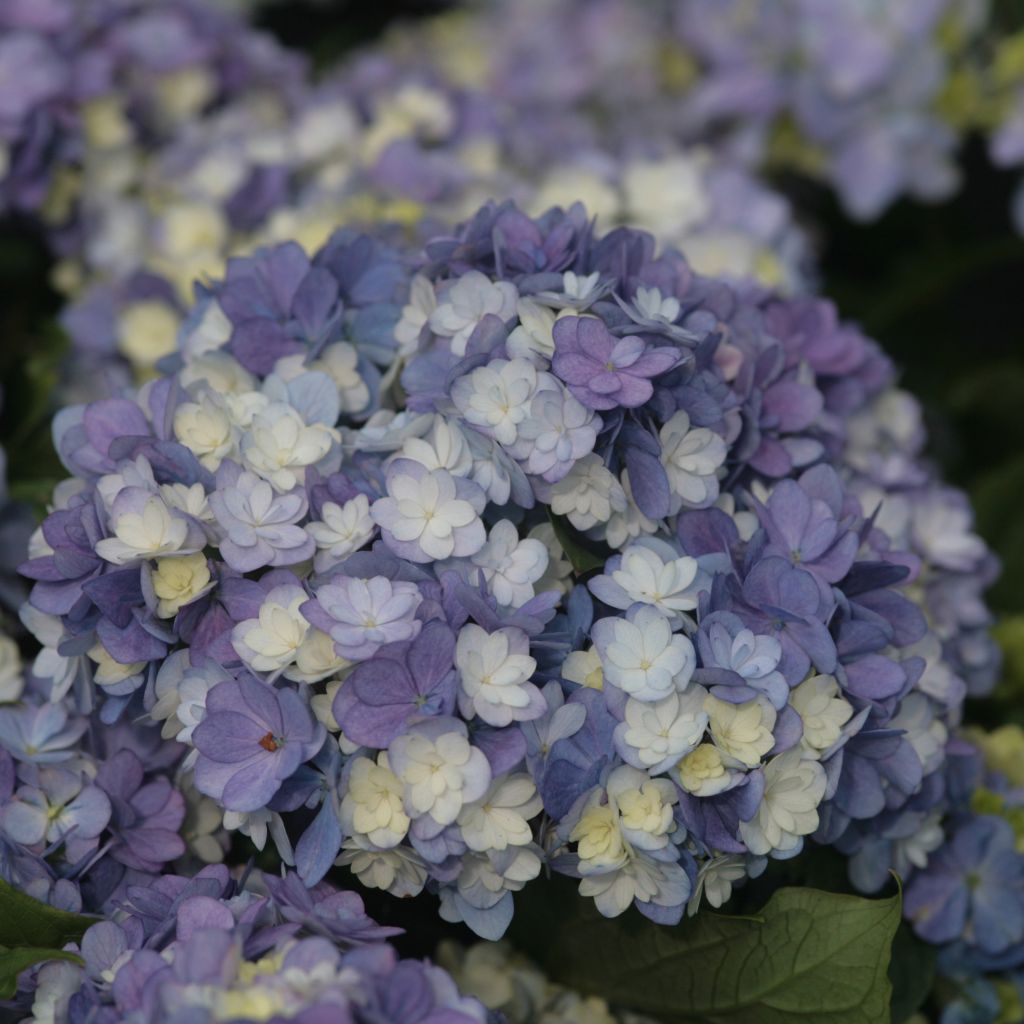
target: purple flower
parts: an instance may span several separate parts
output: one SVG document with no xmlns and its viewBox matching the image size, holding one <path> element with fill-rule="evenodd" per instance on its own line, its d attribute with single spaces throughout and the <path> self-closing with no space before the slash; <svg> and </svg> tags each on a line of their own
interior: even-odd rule
<svg viewBox="0 0 1024 1024">
<path fill-rule="evenodd" d="M 31 784 L 20 786 L 13 799 L 0 810 L 0 829 L 10 838 L 25 845 L 32 846 L 45 842 L 49 844 L 69 839 L 77 842 L 95 840 L 106 827 L 111 815 L 111 805 L 105 793 L 97 786 L 87 784 L 81 773 L 54 766 L 46 766 L 36 771 L 20 773 L 23 780 Z"/>
<path fill-rule="evenodd" d="M 904 901 L 905 912 L 918 934 L 928 942 L 945 943 L 961 938 L 991 954 L 1001 953 L 1024 941 L 1024 859 L 1017 850 L 1013 829 L 1008 822 L 994 816 L 982 815 L 969 820 L 957 827 L 947 844 L 929 858 L 928 866 L 914 875 L 906 889 Z"/>
<path fill-rule="evenodd" d="M 270 374 L 279 358 L 305 352 L 307 346 L 320 347 L 337 338 L 340 330 L 341 316 L 337 283 L 328 271 L 312 265 L 300 246 L 294 243 L 284 243 L 250 257 L 230 259 L 225 281 L 218 294 L 218 301 L 233 326 L 228 349 L 250 373 Z"/>
<path fill-rule="evenodd" d="M 828 585 L 838 583 L 849 571 L 859 546 L 859 538 L 841 523 L 843 489 L 838 477 L 830 467 L 822 466 L 808 471 L 798 481 L 782 480 L 774 488 L 765 505 L 758 505 L 757 510 L 770 542 L 765 551 L 765 555 L 777 555 L 810 572 L 820 579 L 827 592 Z"/>
<path fill-rule="evenodd" d="M 650 378 L 665 373 L 680 362 L 680 352 L 669 347 L 648 349 L 642 338 L 632 335 L 616 339 L 602 321 L 593 317 L 568 317 L 557 320 L 553 329 L 555 348 L 551 368 L 568 386 L 573 395 L 588 408 L 605 411 L 619 407 L 632 408 L 642 405 L 653 396 L 653 388 Z"/>
<path fill-rule="evenodd" d="M 249 572 L 265 566 L 280 566 L 297 564 L 311 557 L 315 550 L 315 542 L 303 529 L 295 524 L 304 517 L 308 509 L 307 499 L 300 489 L 280 495 L 264 480 L 240 468 L 236 463 L 226 461 L 219 470 L 217 479 L 218 489 L 209 497 L 209 504 L 226 535 L 220 542 L 220 551 L 228 565 L 240 572 Z"/>
<path fill-rule="evenodd" d="M 815 577 L 807 571 L 795 568 L 782 558 L 769 556 L 753 567 L 743 583 L 741 600 L 734 609 L 742 621 L 755 633 L 774 636 L 781 642 L 783 654 L 778 667 L 792 687 L 805 679 L 812 662 L 820 672 L 833 672 L 836 665 L 836 650 L 834 642 L 823 621 L 830 609 L 823 607 L 822 595 Z"/>
<path fill-rule="evenodd" d="M 69 723 L 67 710 L 60 704 L 45 703 L 39 706 L 0 707 L 0 745 L 17 760 L 42 764 L 69 760 L 75 756 L 74 746 L 86 730 L 88 723 L 85 718 L 74 718 Z"/>
<path fill-rule="evenodd" d="M 222 682 L 209 692 L 206 701 L 206 716 L 193 732 L 193 741 L 200 754 L 194 771 L 198 790 L 218 800 L 228 810 L 247 812 L 262 809 L 300 765 L 314 756 L 322 744 L 325 733 L 301 698 L 292 690 L 278 690 L 252 679 Z"/>
<path fill-rule="evenodd" d="M 351 661 L 363 661 L 375 655 L 382 645 L 413 639 L 419 633 L 422 623 L 414 617 L 423 597 L 415 583 L 397 581 L 393 582 L 382 576 L 365 579 L 337 576 L 330 582 L 317 589 L 315 598 L 302 606 L 302 613 L 310 623 L 331 636 L 338 654 Z"/>
<path fill-rule="evenodd" d="M 361 663 L 343 683 L 333 701 L 333 714 L 346 736 L 355 743 L 378 748 L 384 748 L 415 718 L 451 714 L 455 707 L 457 689 L 454 665 L 455 635 L 445 623 L 434 620 L 428 623 L 411 643 L 388 644 L 380 648 L 372 660 Z"/>
<path fill-rule="evenodd" d="M 100 767 L 96 780 L 97 784 L 109 797 L 112 809 L 110 829 L 117 841 L 110 852 L 113 858 L 128 867 L 141 871 L 159 872 L 166 863 L 185 854 L 185 844 L 179 834 L 186 812 L 184 799 L 166 777 L 159 776 L 145 782 L 143 765 L 137 756 L 129 750 L 121 750 Z"/>
</svg>

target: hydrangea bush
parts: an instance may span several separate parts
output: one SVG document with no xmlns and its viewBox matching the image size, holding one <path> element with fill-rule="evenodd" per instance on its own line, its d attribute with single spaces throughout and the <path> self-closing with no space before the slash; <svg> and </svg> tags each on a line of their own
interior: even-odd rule
<svg viewBox="0 0 1024 1024">
<path fill-rule="evenodd" d="M 73 949 L 80 961 L 56 960 L 37 969 L 20 1001 L 36 1020 L 145 1022 L 251 1020 L 329 1020 L 352 1024 L 424 1024 L 486 1024 L 488 1013 L 476 999 L 461 996 L 449 974 L 432 964 L 399 957 L 387 940 L 402 930 L 380 927 L 366 915 L 359 896 L 323 884 L 309 891 L 294 877 L 251 876 L 242 885 L 221 866 L 187 877 L 167 873 L 150 885 L 126 885 L 117 917 L 90 925 Z"/>
<path fill-rule="evenodd" d="M 76 378 L 111 394 L 174 351 L 177 331 L 197 278 L 222 276 L 227 258 L 250 253 L 261 245 L 295 239 L 311 251 L 323 245 L 337 223 L 399 222 L 422 241 L 440 224 L 460 221 L 490 197 L 514 197 L 532 212 L 583 198 L 607 227 L 627 220 L 654 231 L 662 242 L 685 243 L 694 263 L 703 271 L 755 278 L 789 291 L 803 289 L 809 277 L 808 243 L 785 200 L 709 147 L 648 143 L 616 158 L 595 148 L 583 115 L 566 114 L 558 134 L 538 132 L 532 149 L 525 146 L 520 116 L 493 97 L 371 53 L 317 85 L 307 81 L 278 97 L 246 94 L 184 130 L 147 157 L 137 178 L 90 188 L 80 214 L 87 227 L 79 245 L 65 246 L 56 277 L 73 300 L 61 315 L 78 357 Z"/>
<path fill-rule="evenodd" d="M 403 61 L 432 66 L 457 81 L 471 84 L 528 114 L 528 147 L 543 131 L 559 132 L 567 108 L 587 110 L 587 129 L 605 152 L 640 144 L 652 137 L 714 143 L 748 167 L 799 172 L 834 189 L 848 217 L 874 220 L 902 197 L 932 202 L 947 200 L 961 186 L 960 150 L 968 137 L 982 135 L 995 166 L 1017 168 L 1024 164 L 1024 67 L 1021 25 L 1007 7 L 984 0 L 910 0 L 897 4 L 866 4 L 856 0 L 785 0 L 754 5 L 741 0 L 660 0 L 639 5 L 612 0 L 533 0 L 489 5 L 394 30 L 388 45 Z M 1017 189 L 1012 212 L 1018 231 L 1024 223 L 1024 191 Z"/>
<path fill-rule="evenodd" d="M 38 215 L 58 231 L 66 231 L 80 239 L 85 226 L 73 217 L 79 197 L 134 176 L 142 147 L 154 147 L 171 138 L 192 119 L 231 97 L 292 87 L 301 77 L 304 60 L 215 5 L 189 0 L 155 3 L 145 0 L 48 0 L 38 3 L 11 1 L 0 8 L 0 77 L 4 83 L 4 98 L 0 113 L 0 209 Z"/>
<path fill-rule="evenodd" d="M 311 887 L 339 863 L 364 885 L 402 896 L 436 892 L 442 917 L 496 939 L 512 920 L 514 895 L 549 870 L 579 878 L 579 893 L 610 918 L 632 906 L 662 924 L 729 899 L 733 887 L 814 842 L 838 847 L 862 891 L 878 891 L 893 869 L 907 880 L 906 912 L 924 938 L 995 956 L 1021 947 L 1024 876 L 1008 825 L 968 811 L 977 754 L 958 734 L 965 695 L 986 693 L 997 665 L 981 594 L 993 566 L 963 500 L 936 481 L 922 458 L 919 414 L 882 353 L 822 299 L 792 298 L 695 274 L 680 253 L 629 227 L 600 234 L 580 204 L 532 218 L 510 203 L 486 205 L 457 231 L 416 248 L 343 229 L 311 258 L 288 242 L 230 262 L 224 280 L 200 288 L 176 357 L 135 395 L 64 409 L 54 423 L 55 442 L 69 473 L 21 571 L 36 581 L 23 619 L 45 646 L 23 705 L 0 711 L 0 729 L 15 760 L 5 835 L 34 857 L 56 842 L 68 864 L 116 860 L 133 871 L 133 829 L 146 832 L 141 869 L 153 871 L 183 855 L 182 822 L 204 816 L 209 860 L 235 831 L 278 854 Z M 87 827 L 17 832 L 19 822 L 53 817 L 19 808 L 69 806 L 37 765 L 76 758 L 90 717 L 92 743 L 128 730 L 147 751 L 97 750 L 104 767 L 70 772 L 89 805 Z M 975 906 L 950 896 L 981 863 L 991 864 L 1004 898 Z M 1000 926 L 976 927 L 970 914 L 987 912 Z M 116 810 L 135 799 L 137 812 L 121 824 Z"/>
</svg>

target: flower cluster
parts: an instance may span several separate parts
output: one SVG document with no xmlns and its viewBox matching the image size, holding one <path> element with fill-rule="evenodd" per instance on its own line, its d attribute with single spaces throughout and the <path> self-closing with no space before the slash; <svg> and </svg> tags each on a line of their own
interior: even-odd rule
<svg viewBox="0 0 1024 1024">
<path fill-rule="evenodd" d="M 56 960 L 23 977 L 19 1001 L 38 1020 L 145 1022 L 255 1020 L 337 1021 L 346 1024 L 422 1024 L 486 1024 L 487 1012 L 476 999 L 461 996 L 448 973 L 430 963 L 400 958 L 387 940 L 401 930 L 381 927 L 367 916 L 358 895 L 323 885 L 308 891 L 292 874 L 281 878 L 254 875 L 241 885 L 222 867 L 208 868 L 189 878 L 167 873 L 149 885 L 127 884 L 114 915 L 89 927 L 76 951 L 84 965 Z"/>
<path fill-rule="evenodd" d="M 404 62 L 433 67 L 457 82 L 469 84 L 520 110 L 525 125 L 516 147 L 537 155 L 571 137 L 606 153 L 643 148 L 651 138 L 672 138 L 689 144 L 714 142 L 716 152 L 734 157 L 747 167 L 794 170 L 833 187 L 850 217 L 869 221 L 905 195 L 928 202 L 946 199 L 960 186 L 958 151 L 969 134 L 984 134 L 995 165 L 1018 168 L 1024 161 L 1024 73 L 1020 28 L 990 4 L 951 0 L 909 0 L 901 4 L 865 4 L 856 0 L 784 0 L 759 5 L 739 0 L 662 0 L 637 5 L 615 0 L 532 0 L 524 3 L 494 3 L 471 14 L 459 12 L 393 32 L 388 48 Z M 1018 226 L 1024 223 L 1024 190 L 1018 190 L 1013 213 Z M 564 111 L 583 108 L 588 115 L 569 119 Z"/>
<path fill-rule="evenodd" d="M 80 245 L 66 246 L 57 277 L 74 299 L 61 317 L 88 378 L 112 393 L 172 353 L 194 279 L 223 275 L 226 259 L 274 242 L 297 239 L 310 252 L 324 243 L 336 223 L 396 222 L 428 235 L 431 224 L 452 224 L 471 214 L 486 196 L 512 196 L 534 213 L 582 198 L 604 228 L 627 221 L 652 230 L 664 243 L 686 244 L 693 264 L 705 272 L 757 279 L 790 291 L 804 287 L 808 274 L 808 245 L 786 202 L 731 161 L 720 159 L 709 147 L 644 146 L 614 159 L 595 150 L 586 138 L 551 146 L 541 161 L 533 161 L 520 136 L 523 118 L 486 92 L 477 92 L 370 54 L 317 86 L 307 83 L 275 100 L 245 96 L 201 119 L 152 154 L 137 177 L 93 186 L 85 196 L 81 216 L 88 226 Z"/>
<path fill-rule="evenodd" d="M 82 226 L 70 221 L 77 197 L 110 180 L 134 175 L 139 145 L 158 146 L 193 118 L 230 97 L 262 89 L 286 89 L 302 75 L 302 61 L 247 25 L 243 20 L 198 0 L 173 0 L 159 5 L 139 0 L 49 0 L 45 3 L 7 3 L 0 12 L 0 81 L 4 82 L 0 119 L 0 207 L 41 215 L 47 222 L 74 232 Z"/>
<path fill-rule="evenodd" d="M 680 253 L 631 228 L 600 235 L 579 204 L 532 219 L 510 203 L 486 205 L 453 234 L 433 237 L 422 252 L 344 229 L 312 257 L 288 242 L 229 262 L 224 279 L 201 289 L 173 369 L 126 397 L 65 409 L 54 424 L 57 447 L 73 478 L 60 486 L 23 572 L 35 581 L 25 622 L 46 646 L 35 668 L 51 700 L 163 739 L 176 783 L 218 810 L 222 826 L 274 846 L 309 887 L 343 864 L 365 884 L 403 896 L 436 891 L 443 917 L 498 938 L 513 915 L 513 894 L 548 868 L 572 875 L 607 917 L 634 905 L 657 922 L 673 923 L 703 900 L 719 907 L 737 883 L 815 838 L 880 871 L 903 864 L 899 837 L 933 826 L 915 865 L 945 842 L 948 752 L 966 692 L 983 692 L 995 667 L 982 597 L 989 557 L 957 496 L 940 488 L 920 459 L 919 414 L 878 349 L 819 299 L 791 299 L 694 273 Z M 35 723 L 65 712 L 51 704 L 3 711 L 22 749 L 40 750 Z M 101 843 L 103 824 L 70 831 L 64 843 Z M 61 722 L 49 743 L 72 746 Z"/>
</svg>

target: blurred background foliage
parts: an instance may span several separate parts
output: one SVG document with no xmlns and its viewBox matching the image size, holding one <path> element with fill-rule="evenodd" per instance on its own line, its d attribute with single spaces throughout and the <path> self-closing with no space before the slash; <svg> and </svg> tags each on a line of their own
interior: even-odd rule
<svg viewBox="0 0 1024 1024">
<path fill-rule="evenodd" d="M 887 350 L 901 368 L 904 386 L 918 396 L 925 406 L 933 456 L 950 480 L 968 491 L 976 509 L 978 529 L 1003 560 L 1004 572 L 989 597 L 1001 620 L 997 630 L 1007 658 L 998 716 L 1009 714 L 1024 723 L 1024 240 L 1015 234 L 1006 214 L 1017 175 L 993 169 L 977 139 L 968 141 L 961 156 L 964 181 L 957 198 L 934 207 L 903 200 L 878 221 L 865 225 L 849 222 L 830 193 L 804 180 L 788 177 L 773 182 L 792 199 L 815 234 L 820 253 L 821 291 L 835 300 L 843 316 L 856 321 Z M 49 442 L 52 395 L 66 342 L 55 320 L 60 300 L 48 283 L 51 260 L 28 226 L 11 220 L 0 221 L 0 377 L 3 387 L 0 439 L 8 454 L 12 495 L 42 507 L 53 484 L 63 475 Z M 347 51 L 372 42 L 396 19 L 428 16 L 452 5 L 444 0 L 398 0 L 368 4 L 353 0 L 328 0 L 299 4 L 279 1 L 262 8 L 257 20 L 287 44 L 309 53 L 318 67 L 329 66 Z"/>
</svg>

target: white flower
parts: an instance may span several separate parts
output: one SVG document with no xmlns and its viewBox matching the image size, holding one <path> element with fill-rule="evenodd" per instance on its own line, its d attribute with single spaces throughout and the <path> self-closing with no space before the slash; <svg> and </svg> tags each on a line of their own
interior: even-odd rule
<svg viewBox="0 0 1024 1024">
<path fill-rule="evenodd" d="M 556 317 L 554 311 L 532 299 L 520 298 L 517 304 L 516 311 L 519 323 L 511 332 L 506 342 L 506 349 L 510 357 L 516 357 L 528 360 L 535 365 L 547 367 L 554 351 L 553 327 Z"/>
<path fill-rule="evenodd" d="M 733 773 L 726 764 L 720 750 L 711 743 L 703 743 L 677 763 L 676 771 L 680 786 L 686 791 L 700 797 L 714 796 L 728 788 L 733 780 Z"/>
<path fill-rule="evenodd" d="M 530 821 L 542 810 L 542 801 L 530 776 L 526 774 L 506 775 L 494 781 L 486 794 L 474 803 L 464 806 L 457 819 L 463 840 L 470 849 L 478 852 L 503 851 L 509 846 L 521 846 L 529 844 L 533 839 Z"/>
<path fill-rule="evenodd" d="M 554 514 L 566 516 L 574 527 L 582 531 L 607 522 L 614 513 L 624 512 L 627 504 L 625 493 L 615 476 L 606 468 L 602 459 L 595 454 L 591 453 L 578 460 L 564 477 L 551 487 L 551 509 Z"/>
<path fill-rule="evenodd" d="M 696 508 L 706 507 L 714 503 L 719 494 L 718 470 L 724 462 L 727 454 L 727 444 L 718 434 L 705 427 L 692 428 L 688 414 L 679 409 L 660 430 L 661 460 L 668 476 L 672 493 L 678 504 Z"/>
<path fill-rule="evenodd" d="M 594 412 L 584 406 L 563 387 L 547 388 L 542 385 L 531 404 L 529 418 L 519 426 L 517 443 L 509 453 L 520 462 L 526 472 L 538 476 L 551 483 L 558 481 L 570 470 L 575 462 L 592 452 L 600 424 Z"/>
<path fill-rule="evenodd" d="M 791 853 L 802 846 L 802 837 L 811 833 L 817 828 L 819 821 L 817 809 L 824 797 L 827 783 L 825 772 L 819 761 L 803 759 L 800 750 L 788 751 L 772 759 L 764 769 L 764 793 L 756 814 L 751 820 L 739 822 L 740 837 L 753 854 L 764 855 L 774 852 Z"/>
<path fill-rule="evenodd" d="M 629 542 L 643 536 L 656 533 L 659 525 L 649 518 L 640 510 L 635 501 L 627 470 L 623 470 L 621 477 L 621 485 L 626 498 L 625 506 L 621 511 L 613 509 L 605 529 L 605 541 L 614 550 L 620 550 Z"/>
<path fill-rule="evenodd" d="M 268 481 L 281 493 L 290 491 L 304 481 L 306 467 L 314 465 L 327 455 L 338 438 L 337 431 L 321 424 L 306 425 L 298 411 L 285 403 L 272 402 L 254 415 L 249 430 L 242 438 L 242 457 L 249 468 Z"/>
<path fill-rule="evenodd" d="M 894 839 L 894 860 L 898 865 L 902 860 L 922 870 L 927 866 L 931 854 L 946 843 L 946 837 L 942 824 L 942 813 L 938 810 L 925 815 L 909 815 L 911 828 L 906 829 L 910 834 Z M 899 874 L 907 874 L 904 870 Z"/>
<path fill-rule="evenodd" d="M 585 651 L 573 651 L 566 658 L 562 665 L 561 674 L 563 679 L 597 690 L 603 690 L 604 682 L 603 668 L 600 656 L 596 648 L 592 647 Z"/>
<path fill-rule="evenodd" d="M 493 282 L 479 271 L 473 270 L 460 277 L 447 291 L 443 299 L 429 316 L 429 327 L 438 335 L 451 338 L 451 352 L 459 357 L 464 355 L 469 337 L 485 315 L 496 315 L 503 321 L 509 321 L 515 313 L 518 296 L 518 291 L 513 283 L 506 281 Z"/>
<path fill-rule="evenodd" d="M 623 173 L 622 182 L 630 222 L 636 226 L 657 232 L 660 237 L 678 237 L 691 230 L 707 217 L 711 208 L 711 201 L 704 183 L 704 168 L 707 162 L 705 156 L 698 154 L 681 154 L 658 160 L 638 160 L 628 165 Z"/>
<path fill-rule="evenodd" d="M 726 754 L 749 768 L 758 767 L 762 757 L 774 746 L 775 740 L 772 732 L 776 719 L 776 710 L 763 696 L 737 705 L 710 695 L 705 699 L 704 708 L 709 717 L 709 727 L 716 745 Z"/>
<path fill-rule="evenodd" d="M 232 645 L 243 661 L 254 671 L 275 673 L 279 672 L 294 662 L 310 628 L 300 609 L 309 598 L 302 587 L 292 584 L 285 584 L 271 589 L 261 605 L 257 619 L 250 619 L 237 623 L 232 632 Z"/>
<path fill-rule="evenodd" d="M 696 667 L 696 655 L 692 643 L 682 634 L 673 634 L 670 622 L 657 610 L 649 606 L 639 606 L 628 611 L 625 617 L 611 617 L 599 620 L 593 627 L 592 635 L 602 661 L 605 680 L 640 701 L 658 701 L 674 691 L 684 691 Z"/>
<path fill-rule="evenodd" d="M 451 389 L 451 399 L 466 421 L 488 436 L 507 446 L 515 444 L 519 425 L 529 416 L 532 399 L 538 389 L 538 375 L 535 367 L 527 359 L 517 358 L 512 360 L 496 359 L 455 380 Z"/>
<path fill-rule="evenodd" d="M 601 600 L 613 607 L 625 609 L 637 602 L 653 606 L 663 613 L 676 626 L 683 622 L 682 613 L 697 608 L 697 589 L 701 582 L 697 560 L 688 556 L 680 556 L 667 542 L 652 538 L 643 538 L 624 549 L 619 566 L 607 577 L 596 577 L 591 584 L 591 589 Z M 605 580 L 613 585 L 607 586 Z"/>
<path fill-rule="evenodd" d="M 133 679 L 146 668 L 147 662 L 123 663 L 116 661 L 110 653 L 103 647 L 101 643 L 97 643 L 87 652 L 89 657 L 95 664 L 93 680 L 97 685 L 108 687 L 118 687 L 118 684 L 129 682 L 130 690 L 135 688 Z"/>
<path fill-rule="evenodd" d="M 614 870 L 591 874 L 582 878 L 579 887 L 580 895 L 594 898 L 597 909 L 604 917 L 615 917 L 622 913 L 635 901 L 666 908 L 682 908 L 690 894 L 691 884 L 686 873 L 678 862 L 667 862 L 658 860 L 642 850 L 634 850 L 629 857 Z"/>
<path fill-rule="evenodd" d="M 359 494 L 342 505 L 329 501 L 324 502 L 321 508 L 321 520 L 309 522 L 305 527 L 306 532 L 312 537 L 317 547 L 314 564 L 316 571 L 322 573 L 336 565 L 348 555 L 360 549 L 373 537 L 376 527 L 370 515 L 370 503 L 367 495 Z"/>
<path fill-rule="evenodd" d="M 358 354 L 354 346 L 346 342 L 337 342 L 326 347 L 316 361 L 309 365 L 307 369 L 326 373 L 334 382 L 338 390 L 342 413 L 359 413 L 366 409 L 370 400 L 370 393 L 366 382 L 358 370 Z"/>
<path fill-rule="evenodd" d="M 455 476 L 466 477 L 473 472 L 474 458 L 465 434 L 457 422 L 435 414 L 429 433 L 423 437 L 409 437 L 404 440 L 400 454 L 419 463 L 429 469 L 443 469 Z"/>
<path fill-rule="evenodd" d="M 407 357 L 415 352 L 423 329 L 438 305 L 433 285 L 428 278 L 421 274 L 416 274 L 411 281 L 409 302 L 403 307 L 401 317 L 394 330 L 394 336 L 399 345 L 399 354 Z"/>
<path fill-rule="evenodd" d="M 457 720 L 432 719 L 420 725 L 415 725 L 392 741 L 388 753 L 391 767 L 402 781 L 404 808 L 411 819 L 430 818 L 435 827 L 434 834 L 454 822 L 465 804 L 478 800 L 487 790 L 491 782 L 491 769 L 482 751 L 470 744 L 464 724 Z"/>
<path fill-rule="evenodd" d="M 460 674 L 460 709 L 467 718 L 475 714 L 488 724 L 500 727 L 537 717 L 543 710 L 539 691 L 529 681 L 537 667 L 535 659 L 529 655 L 529 639 L 522 630 L 512 627 L 501 628 L 492 634 L 472 622 L 460 629 L 456 646 L 455 662 Z"/>
<path fill-rule="evenodd" d="M 816 675 L 809 678 L 791 691 L 789 702 L 802 718 L 803 730 L 801 745 L 807 757 L 818 758 L 838 741 L 842 727 L 853 715 L 853 708 L 840 694 L 840 687 L 832 675 Z"/>
<path fill-rule="evenodd" d="M 948 490 L 937 489 L 924 499 L 914 503 L 912 529 L 913 539 L 917 547 L 928 561 L 938 566 L 956 571 L 971 571 L 985 556 L 986 548 L 983 540 L 970 530 L 973 524 L 970 508 L 955 499 Z"/>
<path fill-rule="evenodd" d="M 617 808 L 624 837 L 632 847 L 652 851 L 666 848 L 676 827 L 672 809 L 677 801 L 676 787 L 669 779 L 651 779 L 646 772 L 623 764 L 612 771 L 606 783 L 609 804 Z"/>
<path fill-rule="evenodd" d="M 87 659 L 82 655 L 63 656 L 58 649 L 64 634 L 64 626 L 60 617 L 43 613 L 27 603 L 20 608 L 19 618 L 28 631 L 34 636 L 41 646 L 32 666 L 33 673 L 41 679 L 51 680 L 49 700 L 54 703 L 62 700 L 79 676 L 87 667 Z"/>
<path fill-rule="evenodd" d="M 167 506 L 199 521 L 204 524 L 212 524 L 215 520 L 214 513 L 210 507 L 205 489 L 201 483 L 190 485 L 178 483 L 160 485 L 160 495 Z"/>
<path fill-rule="evenodd" d="M 622 823 L 616 807 L 610 803 L 601 803 L 602 795 L 600 791 L 595 791 L 588 800 L 587 805 L 569 835 L 569 841 L 577 843 L 577 854 L 580 860 L 579 869 L 582 875 L 602 873 L 615 870 L 625 864 L 631 852 L 622 831 Z"/>
<path fill-rule="evenodd" d="M 615 737 L 619 751 L 627 762 L 656 775 L 668 770 L 699 745 L 708 723 L 708 716 L 702 705 L 707 694 L 703 687 L 693 684 L 683 694 L 673 693 L 657 702 L 644 702 L 631 697 L 626 702 L 623 721 L 616 728 Z"/>
<path fill-rule="evenodd" d="M 134 301 L 125 306 L 117 319 L 118 350 L 138 369 L 151 370 L 160 359 L 175 352 L 179 318 L 174 309 L 165 302 L 157 299 Z"/>
<path fill-rule="evenodd" d="M 295 655 L 295 662 L 283 671 L 285 678 L 295 681 L 309 683 L 319 682 L 350 667 L 353 663 L 338 653 L 331 637 L 319 629 L 311 628 L 306 635 Z"/>
<path fill-rule="evenodd" d="M 199 396 L 199 402 L 181 404 L 175 411 L 173 421 L 174 432 L 177 439 L 198 457 L 201 464 L 211 471 L 216 471 L 224 458 L 232 457 L 237 450 L 238 432 L 223 405 L 208 391 Z"/>
<path fill-rule="evenodd" d="M 114 537 L 102 539 L 96 543 L 96 552 L 107 561 L 121 565 L 144 559 L 173 554 L 181 550 L 188 539 L 188 526 L 185 520 L 173 514 L 159 497 L 153 496 L 146 500 L 141 512 L 126 511 L 118 516 L 113 524 Z"/>
<path fill-rule="evenodd" d="M 388 471 L 388 496 L 375 501 L 371 508 L 372 519 L 398 543 L 400 554 L 418 562 L 435 561 L 454 556 L 471 556 L 482 547 L 486 539 L 485 529 L 479 517 L 484 505 L 484 494 L 475 484 L 454 477 L 445 470 L 424 471 L 417 463 L 401 460 L 392 464 L 391 471 L 402 465 L 422 472 Z"/>
<path fill-rule="evenodd" d="M 688 907 L 688 913 L 691 915 L 697 912 L 702 894 L 710 906 L 717 909 L 724 905 L 731 897 L 733 884 L 747 876 L 746 860 L 743 854 L 720 854 L 705 862 L 700 869 L 695 890 Z"/>
<path fill-rule="evenodd" d="M 571 271 L 565 271 L 563 275 L 563 290 L 566 296 L 577 301 L 585 301 L 596 288 L 600 280 L 600 273 L 596 271 L 586 276 L 580 276 Z"/>
<path fill-rule="evenodd" d="M 254 812 L 240 812 L 225 810 L 223 816 L 224 827 L 230 831 L 237 831 L 249 837 L 258 850 L 263 850 L 269 835 L 274 841 L 277 850 L 285 864 L 290 865 L 294 864 L 293 851 L 281 815 L 265 808 Z"/>
<path fill-rule="evenodd" d="M 224 394 L 225 406 L 231 419 L 235 426 L 247 430 L 252 426 L 254 419 L 258 413 L 266 412 L 271 403 L 270 398 L 261 391 L 243 391 Z"/>
<path fill-rule="evenodd" d="M 181 374 L 181 384 L 187 387 L 196 381 L 205 379 L 211 387 L 220 392 L 252 389 L 254 385 L 253 377 L 223 348 L 229 341 L 234 328 L 232 323 L 216 300 L 207 302 L 197 323 L 187 322 L 180 341 L 185 364 Z"/>
<path fill-rule="evenodd" d="M 174 617 L 180 608 L 192 601 L 206 589 L 212 579 L 207 560 L 203 552 L 172 558 L 161 558 L 156 561 L 156 567 L 150 577 L 153 591 L 158 600 L 156 612 L 157 616 L 164 619 Z"/>
<path fill-rule="evenodd" d="M 520 539 L 515 525 L 507 520 L 500 520 L 492 528 L 486 544 L 470 559 L 477 569 L 469 578 L 475 585 L 481 575 L 500 606 L 519 608 L 535 596 L 535 585 L 544 575 L 548 567 L 549 558 L 547 548 L 537 539 Z"/>
<path fill-rule="evenodd" d="M 349 866 L 362 885 L 368 888 L 380 889 L 400 898 L 407 898 L 418 895 L 422 891 L 427 879 L 427 867 L 420 855 L 411 848 L 400 845 L 386 850 L 379 850 L 363 837 L 356 835 L 342 842 L 342 851 L 336 863 Z"/>
<path fill-rule="evenodd" d="M 655 287 L 648 288 L 641 285 L 637 287 L 633 303 L 638 312 L 646 319 L 674 323 L 681 313 L 681 305 L 678 299 L 672 296 L 663 297 L 659 288 Z"/>
<path fill-rule="evenodd" d="M 531 216 L 539 216 L 555 206 L 567 209 L 574 203 L 582 203 L 590 216 L 597 219 L 598 223 L 605 225 L 617 223 L 621 212 L 621 200 L 616 188 L 605 180 L 604 176 L 579 163 L 558 166 L 548 172 L 542 180 L 527 209 Z"/>
<path fill-rule="evenodd" d="M 924 773 L 929 774 L 941 766 L 944 760 L 948 731 L 944 723 L 936 714 L 932 702 L 923 693 L 912 692 L 902 700 L 897 714 L 892 717 L 889 724 L 891 728 L 904 730 L 904 739 L 909 742 L 921 762 Z"/>
<path fill-rule="evenodd" d="M 22 673 L 22 664 L 18 645 L 10 638 L 3 635 L 0 639 L 0 704 L 16 701 L 20 696 L 24 686 L 24 681 Z"/>
<path fill-rule="evenodd" d="M 346 791 L 340 806 L 340 821 L 346 834 L 365 836 L 368 841 L 378 848 L 389 849 L 399 844 L 408 832 L 410 820 L 403 807 L 403 784 L 390 769 L 386 753 L 378 752 L 376 762 L 367 757 L 356 757 L 350 764 Z"/>
</svg>

